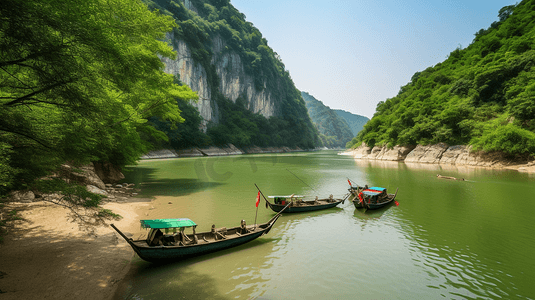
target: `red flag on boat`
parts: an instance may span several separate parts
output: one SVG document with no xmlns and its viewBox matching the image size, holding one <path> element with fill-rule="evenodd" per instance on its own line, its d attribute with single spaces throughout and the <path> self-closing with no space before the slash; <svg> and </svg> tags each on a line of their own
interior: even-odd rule
<svg viewBox="0 0 535 300">
<path fill-rule="evenodd" d="M 348 178 L 348 182 L 350 186 L 352 186 L 351 182 Z"/>
<path fill-rule="evenodd" d="M 260 192 L 259 190 L 256 200 L 256 207 L 258 207 L 260 200 Z"/>
</svg>

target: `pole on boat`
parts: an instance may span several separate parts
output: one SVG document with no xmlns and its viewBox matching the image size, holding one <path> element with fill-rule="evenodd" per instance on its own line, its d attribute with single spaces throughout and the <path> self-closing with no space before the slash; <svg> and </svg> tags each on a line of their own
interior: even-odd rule
<svg viewBox="0 0 535 300">
<path fill-rule="evenodd" d="M 289 172 L 302 182 L 308 187 L 315 191 L 317 193 L 318 193 L 315 189 L 302 180 L 296 175 L 290 171 L 291 170 L 285 169 Z"/>
<path fill-rule="evenodd" d="M 347 177 L 346 178 L 348 179 L 348 183 L 349 181 L 351 188 L 352 186 L 352 182 L 355 182 Z M 355 184 L 359 187 L 361 186 L 357 183 Z"/>
<path fill-rule="evenodd" d="M 254 225 L 255 223 L 255 227 L 256 229 L 256 225 L 258 210 L 258 208 L 260 200 L 260 191 L 259 189 L 256 199 L 256 211 L 255 220 Z"/>
<path fill-rule="evenodd" d="M 257 185 L 255 183 L 255 186 L 266 202 L 266 204 L 268 204 L 271 208 L 271 204 L 266 198 Z M 266 207 L 267 209 L 267 206 Z"/>
</svg>

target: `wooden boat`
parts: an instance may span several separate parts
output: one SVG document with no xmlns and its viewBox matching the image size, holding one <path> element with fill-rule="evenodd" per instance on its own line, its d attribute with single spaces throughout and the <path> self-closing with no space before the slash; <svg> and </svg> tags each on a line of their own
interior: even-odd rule
<svg viewBox="0 0 535 300">
<path fill-rule="evenodd" d="M 135 240 L 127 237 L 117 228 L 112 223 L 111 225 L 128 243 L 139 256 L 141 259 L 151 262 L 164 262 L 175 261 L 234 247 L 251 241 L 269 232 L 284 210 L 288 205 L 267 222 L 262 224 L 246 225 L 243 219 L 240 226 L 229 228 L 216 228 L 213 224 L 211 231 L 198 233 L 195 233 L 196 224 L 189 219 L 170 219 L 140 220 L 142 227 L 150 229 L 147 239 Z M 185 228 L 193 228 L 193 234 L 184 234 Z"/>
<path fill-rule="evenodd" d="M 398 191 L 397 189 L 395 194 L 388 194 L 386 188 L 378 187 L 371 187 L 361 191 L 357 196 L 358 198 L 353 201 L 356 208 L 365 207 L 363 208 L 374 210 L 372 209 L 377 209 L 385 206 L 391 203 L 395 200 Z M 356 202 L 360 202 L 361 207 L 357 207 Z"/>
<path fill-rule="evenodd" d="M 268 196 L 268 198 L 273 199 L 273 204 L 265 198 L 266 203 L 274 212 L 280 212 L 286 205 L 290 206 L 283 212 L 287 213 L 291 213 L 306 212 L 326 209 L 334 207 L 342 203 L 348 198 L 350 194 L 348 194 L 342 199 L 335 199 L 331 194 L 329 198 L 320 199 L 319 200 L 317 196 L 315 200 L 308 200 L 310 201 L 303 200 L 304 196 L 295 195 L 285 196 Z"/>
<path fill-rule="evenodd" d="M 368 186 L 362 187 L 357 185 L 355 186 L 351 185 L 349 189 L 348 190 L 351 195 L 350 200 L 353 204 L 354 204 L 355 208 L 362 208 L 363 206 L 362 200 L 358 197 L 359 193 L 368 188 Z"/>
<path fill-rule="evenodd" d="M 459 178 L 448 176 L 443 176 L 439 174 L 437 174 L 437 178 L 443 179 L 447 179 L 456 180 L 465 181 L 465 179 L 463 178 Z"/>
</svg>

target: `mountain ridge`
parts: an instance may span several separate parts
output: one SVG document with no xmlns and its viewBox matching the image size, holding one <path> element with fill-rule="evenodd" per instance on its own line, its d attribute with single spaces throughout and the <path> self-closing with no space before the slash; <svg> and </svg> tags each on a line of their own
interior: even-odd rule
<svg viewBox="0 0 535 300">
<path fill-rule="evenodd" d="M 334 110 L 307 92 L 301 91 L 301 94 L 304 100 L 309 114 L 312 121 L 320 133 L 320 137 L 324 147 L 333 148 L 345 147 L 348 142 L 356 135 L 352 130 L 348 121 Z M 354 120 L 349 116 L 347 116 L 352 121 Z M 356 116 L 350 113 L 347 113 Z"/>
<path fill-rule="evenodd" d="M 363 129 L 364 126 L 370 119 L 364 116 L 356 114 L 346 111 L 342 109 L 333 109 L 336 113 L 346 121 L 354 136 L 357 136 L 359 132 Z"/>
</svg>

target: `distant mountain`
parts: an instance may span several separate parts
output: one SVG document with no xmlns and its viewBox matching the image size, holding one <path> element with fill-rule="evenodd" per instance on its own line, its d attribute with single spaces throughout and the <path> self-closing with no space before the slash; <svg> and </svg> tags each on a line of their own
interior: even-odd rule
<svg viewBox="0 0 535 300">
<path fill-rule="evenodd" d="M 369 120 L 367 117 L 359 115 L 354 114 L 343 110 L 337 109 L 333 110 L 347 122 L 352 132 L 353 136 L 355 136 L 362 130 L 364 126 Z"/>
<path fill-rule="evenodd" d="M 312 121 L 318 130 L 323 144 L 323 146 L 330 148 L 345 147 L 346 143 L 350 141 L 354 136 L 348 123 L 333 110 L 306 92 L 301 92 L 302 97 L 305 101 L 306 108 Z"/>
</svg>

